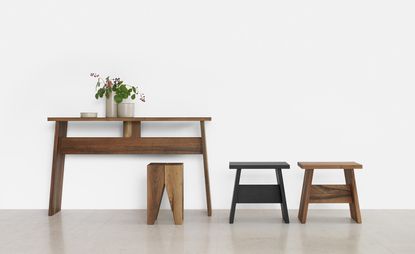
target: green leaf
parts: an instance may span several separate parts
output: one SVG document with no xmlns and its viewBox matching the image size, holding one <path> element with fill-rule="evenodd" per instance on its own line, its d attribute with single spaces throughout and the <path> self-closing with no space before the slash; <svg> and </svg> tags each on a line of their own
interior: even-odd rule
<svg viewBox="0 0 415 254">
<path fill-rule="evenodd" d="M 96 100 L 97 99 L 99 99 L 99 96 L 97 92 L 95 95 Z"/>
<path fill-rule="evenodd" d="M 121 103 L 123 99 L 124 98 L 120 97 L 118 94 L 114 96 L 114 99 L 116 103 Z"/>
<path fill-rule="evenodd" d="M 132 101 L 133 100 L 137 97 L 136 96 L 134 93 L 131 97 Z"/>
<path fill-rule="evenodd" d="M 136 93 L 137 93 L 136 88 L 137 87 L 132 87 L 133 92 Z"/>
</svg>

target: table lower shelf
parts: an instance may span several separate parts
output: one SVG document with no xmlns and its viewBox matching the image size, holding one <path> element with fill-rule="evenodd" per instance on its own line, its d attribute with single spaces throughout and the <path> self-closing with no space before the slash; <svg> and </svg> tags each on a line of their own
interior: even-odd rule
<svg viewBox="0 0 415 254">
<path fill-rule="evenodd" d="M 160 137 L 130 138 L 77 138 L 68 138 L 59 138 L 59 151 L 64 154 L 203 154 L 202 138 L 194 137 Z"/>
</svg>

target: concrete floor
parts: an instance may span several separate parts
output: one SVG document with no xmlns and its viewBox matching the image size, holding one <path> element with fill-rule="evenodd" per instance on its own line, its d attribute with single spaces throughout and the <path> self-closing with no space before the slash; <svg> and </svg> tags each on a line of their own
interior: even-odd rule
<svg viewBox="0 0 415 254">
<path fill-rule="evenodd" d="M 415 253 L 415 210 L 362 210 L 363 224 L 359 225 L 351 221 L 347 210 L 309 210 L 308 224 L 300 225 L 296 217 L 297 211 L 290 211 L 291 225 L 283 224 L 279 210 L 240 210 L 236 212 L 235 225 L 228 224 L 228 211 L 215 209 L 213 217 L 207 217 L 205 211 L 195 210 L 185 211 L 185 224 L 181 226 L 172 225 L 172 217 L 168 210 L 161 211 L 158 222 L 152 226 L 146 225 L 146 210 L 67 210 L 48 218 L 46 210 L 0 210 L 0 254 L 28 253 L 44 254 L 51 253 L 57 254 L 106 253 L 170 253 L 279 253 L 332 253 L 373 253 L 377 254 L 388 253 Z"/>
</svg>

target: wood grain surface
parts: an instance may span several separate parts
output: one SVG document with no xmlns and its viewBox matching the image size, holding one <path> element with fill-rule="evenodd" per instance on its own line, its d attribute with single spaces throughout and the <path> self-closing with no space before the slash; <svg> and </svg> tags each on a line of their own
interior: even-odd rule
<svg viewBox="0 0 415 254">
<path fill-rule="evenodd" d="M 303 169 L 361 169 L 362 165 L 358 163 L 354 162 L 298 162 L 298 166 Z"/>
<path fill-rule="evenodd" d="M 164 190 L 166 189 L 167 194 L 173 215 L 173 218 L 176 225 L 180 225 L 183 223 L 184 213 L 184 209 L 183 170 L 183 164 L 179 163 L 152 163 L 147 166 L 147 224 L 151 225 L 154 224 L 158 216 L 160 206 Z"/>
<path fill-rule="evenodd" d="M 212 117 L 122 117 L 112 118 L 102 117 L 92 118 L 70 117 L 48 117 L 47 121 L 54 121 L 58 122 L 62 121 L 67 122 L 73 121 L 84 122 L 89 122 L 93 121 L 100 122 L 112 122 L 116 121 L 121 122 L 131 122 L 154 121 L 195 121 L 199 122 L 200 121 L 211 121 Z"/>
</svg>

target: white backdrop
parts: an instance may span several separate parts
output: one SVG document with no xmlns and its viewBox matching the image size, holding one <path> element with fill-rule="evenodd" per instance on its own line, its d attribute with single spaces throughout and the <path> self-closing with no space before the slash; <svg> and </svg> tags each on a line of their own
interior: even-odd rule
<svg viewBox="0 0 415 254">
<path fill-rule="evenodd" d="M 105 103 L 94 99 L 94 81 L 89 76 L 90 72 L 112 75 L 141 86 L 149 100 L 136 106 L 138 116 L 213 116 L 213 121 L 207 124 L 207 130 L 213 209 L 229 209 L 235 173 L 228 169 L 228 162 L 234 160 L 285 160 L 293 166 L 284 173 L 289 208 L 298 209 L 303 173 L 296 165 L 296 161 L 335 160 L 354 160 L 364 164 L 364 170 L 356 172 L 361 208 L 415 208 L 415 201 L 412 197 L 414 177 L 413 155 L 415 140 L 414 100 L 415 62 L 415 2 L 367 0 L 349 1 L 261 1 L 221 0 L 201 1 L 187 0 L 165 1 L 91 1 L 1 0 L 0 5 L 0 71 L 1 75 L 0 110 L 0 208 L 45 209 L 48 205 L 53 135 L 53 124 L 46 121 L 47 116 L 77 116 L 80 111 L 96 111 L 103 116 Z M 188 210 L 205 208 L 202 162 L 199 156 L 68 156 L 66 162 L 63 208 L 110 209 L 146 208 L 146 165 L 152 161 L 183 161 L 185 165 L 185 206 Z M 199 135 L 199 127 L 195 124 L 178 124 L 168 125 L 147 123 L 143 128 L 144 135 Z M 91 124 L 79 123 L 69 125 L 69 135 L 115 136 L 121 134 L 121 127 L 116 124 Z M 274 182 L 273 172 L 249 172 L 242 176 L 243 182 Z M 343 172 L 316 172 L 315 182 L 343 182 Z M 345 205 L 312 205 L 311 207 L 347 208 Z"/>
</svg>

